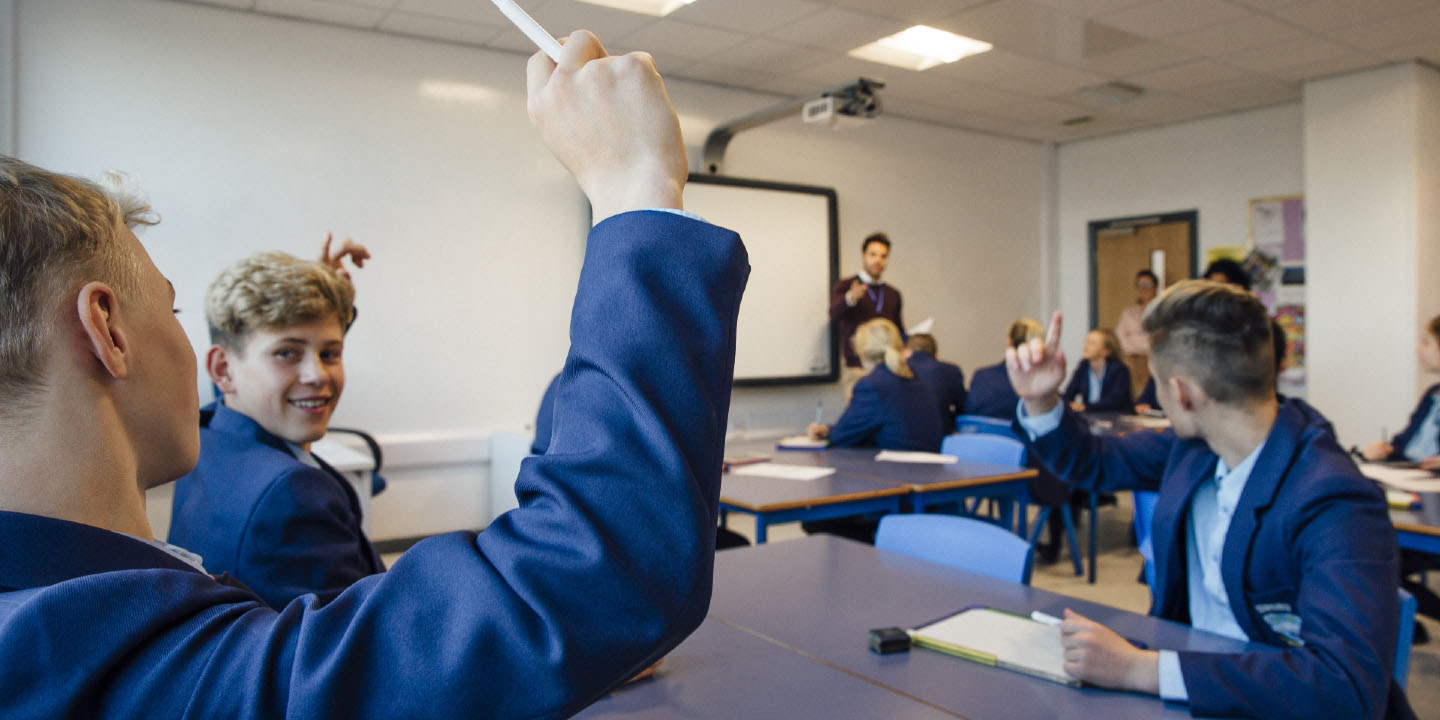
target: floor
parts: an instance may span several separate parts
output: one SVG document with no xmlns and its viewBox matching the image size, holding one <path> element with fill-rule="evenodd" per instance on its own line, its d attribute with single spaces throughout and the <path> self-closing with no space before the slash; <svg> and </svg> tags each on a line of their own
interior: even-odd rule
<svg viewBox="0 0 1440 720">
<path fill-rule="evenodd" d="M 1074 576 L 1068 549 L 1062 551 L 1058 562 L 1048 565 L 1037 565 L 1032 574 L 1032 585 L 1046 590 L 1141 613 L 1148 612 L 1149 600 L 1147 587 L 1136 580 L 1141 567 L 1140 554 L 1129 544 L 1130 508 L 1128 494 L 1121 494 L 1116 506 L 1100 508 L 1098 580 L 1093 586 L 1085 578 Z M 1440 622 L 1419 615 L 1416 620 L 1426 626 L 1431 638 L 1430 642 L 1412 647 L 1410 671 L 1406 687 L 1411 704 L 1421 719 L 1440 720 Z M 798 523 L 768 526 L 769 542 L 779 542 L 805 536 Z M 753 522 L 750 517 L 739 513 L 731 513 L 728 527 L 753 541 Z M 1429 580 L 1431 587 L 1440 590 L 1440 573 L 1431 573 Z M 1077 519 L 1077 530 L 1084 544 L 1087 530 L 1083 520 Z"/>
</svg>

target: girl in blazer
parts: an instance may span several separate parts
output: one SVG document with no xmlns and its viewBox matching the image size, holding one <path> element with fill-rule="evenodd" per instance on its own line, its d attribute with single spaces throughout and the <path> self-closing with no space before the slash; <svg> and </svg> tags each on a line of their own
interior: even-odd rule
<svg viewBox="0 0 1440 720">
<path fill-rule="evenodd" d="M 917 379 L 905 359 L 899 329 L 887 319 L 876 318 L 859 326 L 851 341 L 868 373 L 856 383 L 850 403 L 835 424 L 830 426 L 813 422 L 809 427 L 809 434 L 817 438 L 827 438 L 833 446 L 870 446 L 888 449 L 938 452 L 944 432 L 937 398 L 927 385 Z"/>
<path fill-rule="evenodd" d="M 1404 430 L 1387 443 L 1383 440 L 1377 441 L 1364 449 L 1363 456 L 1370 461 L 1395 460 L 1408 460 L 1418 463 L 1423 469 L 1440 470 L 1440 396 L 1440 384 L 1433 384 L 1423 393 Z M 1417 348 L 1419 362 L 1423 370 L 1432 374 L 1440 374 L 1440 314 L 1430 320 Z"/>
<path fill-rule="evenodd" d="M 1084 359 L 1079 363 L 1063 395 L 1064 401 L 1077 411 L 1124 412 L 1132 411 L 1130 370 L 1119 360 L 1121 353 L 1119 340 L 1112 330 L 1101 328 L 1092 331 L 1088 334 L 1082 351 Z"/>
</svg>

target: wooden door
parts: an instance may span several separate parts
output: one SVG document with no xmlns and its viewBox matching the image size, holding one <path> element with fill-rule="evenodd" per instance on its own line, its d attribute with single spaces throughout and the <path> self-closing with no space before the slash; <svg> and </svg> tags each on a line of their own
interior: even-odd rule
<svg viewBox="0 0 1440 720">
<path fill-rule="evenodd" d="M 1121 311 L 1136 302 L 1135 274 L 1142 269 L 1151 269 L 1161 276 L 1160 290 L 1193 275 L 1197 214 L 1188 212 L 1138 218 L 1091 222 L 1092 312 L 1092 327 L 1114 329 Z M 1132 395 L 1137 395 L 1148 378 L 1148 368 L 1142 358 L 1127 363 L 1131 371 Z"/>
</svg>

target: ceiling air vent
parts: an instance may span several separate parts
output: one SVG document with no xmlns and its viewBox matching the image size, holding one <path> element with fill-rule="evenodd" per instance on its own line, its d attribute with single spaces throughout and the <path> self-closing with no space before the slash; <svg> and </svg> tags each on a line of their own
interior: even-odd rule
<svg viewBox="0 0 1440 720">
<path fill-rule="evenodd" d="M 1105 84 L 1085 87 L 1079 91 L 1086 99 L 1099 106 L 1110 106 L 1124 104 L 1142 97 L 1146 92 L 1145 88 L 1133 84 L 1117 81 L 1113 81 Z"/>
<path fill-rule="evenodd" d="M 1062 120 L 1061 125 L 1069 127 L 1078 126 L 1090 123 L 1094 121 L 1094 117 L 1090 115 L 1084 115 Z"/>
</svg>

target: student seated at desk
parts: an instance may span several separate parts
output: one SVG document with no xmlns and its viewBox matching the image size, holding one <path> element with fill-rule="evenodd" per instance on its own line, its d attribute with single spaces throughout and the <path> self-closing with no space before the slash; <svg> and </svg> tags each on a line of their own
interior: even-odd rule
<svg viewBox="0 0 1440 720">
<path fill-rule="evenodd" d="M 954 430 L 956 417 L 964 412 L 966 396 L 966 391 L 963 372 L 958 365 L 937 359 L 938 346 L 933 336 L 926 333 L 916 333 L 906 340 L 906 362 L 917 377 L 928 385 L 936 396 L 941 411 L 942 427 L 946 432 Z"/>
<path fill-rule="evenodd" d="M 1273 646 L 1279 651 L 1229 654 L 1139 649 L 1109 629 L 1068 610 L 1061 629 L 1068 673 L 1097 685 L 1158 694 L 1168 700 L 1188 702 L 1196 716 L 1394 718 L 1414 717 L 1405 697 L 1392 678 L 1398 621 L 1396 540 L 1381 493 L 1357 469 L 1307 407 L 1276 399 L 1270 324 L 1260 303 L 1248 293 L 1214 282 L 1186 281 L 1173 286 L 1152 305 L 1143 322 L 1152 344 L 1149 366 L 1173 430 L 1096 438 L 1056 393 L 1065 376 L 1065 359 L 1058 346 L 1061 320 L 1058 311 L 1046 338 L 1007 351 L 1007 368 L 1021 401 L 1015 426 L 1032 453 L 1059 477 L 1083 487 L 1105 490 L 1140 489 L 1160 492 L 1152 523 L 1157 578 L 1152 614 L 1200 629 Z"/>
<path fill-rule="evenodd" d="M 415 544 L 389 571 L 361 579 L 323 606 L 306 596 L 274 612 L 250 591 L 218 583 L 187 555 L 153 539 L 144 508 L 144 491 L 191 471 L 199 452 L 195 357 L 173 310 L 173 290 L 129 229 L 136 206 L 109 199 L 95 186 L 0 156 L 0 315 L 0 587 L 0 696 L 6 718 L 342 717 L 347 718 L 560 718 L 573 714 L 674 647 L 702 622 L 709 606 L 720 471 L 733 371 L 736 319 L 749 268 L 737 234 L 665 209 L 680 209 L 687 168 L 678 122 L 648 54 L 608 57 L 594 36 L 579 30 L 564 43 L 559 67 L 539 53 L 528 61 L 529 114 L 559 161 L 576 177 L 600 220 L 589 234 L 574 304 L 572 343 L 556 396 L 568 412 L 556 420 L 549 454 L 524 461 L 517 484 L 522 504 L 477 533 L 453 532 Z M 437 306 L 451 318 L 450 332 L 466 333 L 465 313 Z"/>
<path fill-rule="evenodd" d="M 1012 417 L 1019 399 L 1013 390 L 1003 360 L 999 363 L 978 369 L 972 378 L 970 389 L 967 395 L 964 414 L 1004 418 Z M 1007 346 L 1016 347 L 1033 339 L 1043 337 L 1045 329 L 1038 321 L 1030 318 L 1019 318 L 1010 325 L 1007 331 Z"/>
<path fill-rule="evenodd" d="M 354 285 L 327 262 L 305 261 L 280 252 L 254 254 L 228 267 L 209 285 L 204 304 L 212 345 L 206 353 L 206 369 L 222 397 L 200 410 L 201 452 L 195 469 L 176 481 L 168 542 L 199 555 L 210 573 L 229 573 L 276 609 L 309 592 L 324 602 L 362 577 L 384 571 L 384 565 L 362 529 L 362 506 L 354 488 L 341 474 L 309 451 L 310 444 L 324 436 L 344 388 L 343 350 L 346 331 L 354 318 Z"/>
<path fill-rule="evenodd" d="M 1365 459 L 1372 461 L 1391 461 L 1408 460 L 1430 470 L 1440 470 L 1440 384 L 1434 384 L 1425 390 L 1404 429 L 1388 442 L 1382 439 L 1371 444 L 1362 451 Z M 1440 314 L 1431 319 L 1417 347 L 1417 351 L 1420 367 L 1425 373 L 1440 374 Z"/>
<path fill-rule="evenodd" d="M 1118 338 L 1111 330 L 1102 328 L 1088 332 L 1082 350 L 1083 358 L 1077 366 L 1063 395 L 1064 401 L 1077 411 L 1108 412 L 1129 412 L 1133 409 L 1130 394 L 1130 374 L 1128 369 L 1120 360 L 1120 346 Z"/>
<path fill-rule="evenodd" d="M 812 422 L 807 431 L 816 439 L 827 439 L 831 445 L 873 447 L 884 449 L 938 452 L 945 433 L 937 399 L 929 386 L 917 378 L 903 357 L 903 346 L 898 328 L 886 318 L 876 318 L 860 325 L 851 339 L 854 349 L 868 373 L 856 383 L 851 400 L 837 422 L 830 426 Z"/>
</svg>

